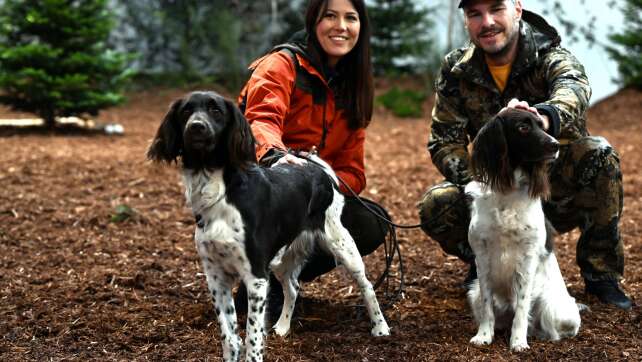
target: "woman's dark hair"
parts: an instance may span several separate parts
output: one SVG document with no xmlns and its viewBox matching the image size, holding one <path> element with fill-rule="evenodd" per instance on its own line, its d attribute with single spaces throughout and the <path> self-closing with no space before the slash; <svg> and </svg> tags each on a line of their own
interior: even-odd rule
<svg viewBox="0 0 642 362">
<path fill-rule="evenodd" d="M 367 127 L 372 119 L 374 91 L 370 50 L 370 43 L 371 29 L 366 7 L 364 0 L 349 0 L 358 13 L 360 24 L 359 38 L 354 48 L 338 62 L 337 67 L 343 78 L 339 91 L 342 101 L 345 105 L 349 127 L 354 129 Z M 324 65 L 327 57 L 316 36 L 316 27 L 328 7 L 328 0 L 310 0 L 307 7 L 305 19 L 306 31 L 308 35 L 308 50 L 313 59 Z"/>
</svg>

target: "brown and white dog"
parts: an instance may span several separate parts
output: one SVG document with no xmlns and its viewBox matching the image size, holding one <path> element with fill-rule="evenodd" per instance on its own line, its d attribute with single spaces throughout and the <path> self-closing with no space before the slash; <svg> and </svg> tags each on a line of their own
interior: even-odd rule
<svg viewBox="0 0 642 362">
<path fill-rule="evenodd" d="M 478 327 L 477 333 L 470 342 L 477 345 L 491 344 L 496 327 L 501 329 L 511 327 L 510 348 L 515 351 L 528 350 L 527 335 L 535 335 L 543 339 L 557 340 L 577 335 L 580 325 L 579 308 L 567 290 L 553 250 L 554 231 L 546 220 L 542 207 L 542 199 L 549 195 L 547 165 L 557 157 L 559 152 L 559 143 L 542 129 L 540 121 L 536 115 L 522 110 L 508 109 L 501 112 L 480 130 L 473 143 L 472 158 L 474 180 L 465 187 L 466 193 L 473 197 L 471 221 L 468 234 L 469 242 L 475 254 L 478 278 L 471 286 L 468 296 Z"/>
</svg>

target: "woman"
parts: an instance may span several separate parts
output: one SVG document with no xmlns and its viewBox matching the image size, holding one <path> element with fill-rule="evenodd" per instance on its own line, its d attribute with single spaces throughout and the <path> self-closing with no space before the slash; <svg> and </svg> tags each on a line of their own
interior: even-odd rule
<svg viewBox="0 0 642 362">
<path fill-rule="evenodd" d="M 257 144 L 257 159 L 265 166 L 283 163 L 307 162 L 287 153 L 288 149 L 306 151 L 316 148 L 318 155 L 330 165 L 347 186 L 339 185 L 346 196 L 346 203 L 341 220 L 353 236 L 362 256 L 369 254 L 384 242 L 388 229 L 379 219 L 364 208 L 350 190 L 357 194 L 365 188 L 364 155 L 365 129 L 371 120 L 373 105 L 373 84 L 370 54 L 370 27 L 364 0 L 310 0 L 306 12 L 306 29 L 294 35 L 288 43 L 277 46 L 270 53 L 254 62 L 250 67 L 253 73 L 239 96 L 239 103 L 251 125 Z M 333 269 L 336 265 L 333 257 L 325 251 L 316 250 L 299 277 L 304 281 L 309 281 Z M 387 214 L 381 207 L 367 200 L 369 206 Z"/>
</svg>

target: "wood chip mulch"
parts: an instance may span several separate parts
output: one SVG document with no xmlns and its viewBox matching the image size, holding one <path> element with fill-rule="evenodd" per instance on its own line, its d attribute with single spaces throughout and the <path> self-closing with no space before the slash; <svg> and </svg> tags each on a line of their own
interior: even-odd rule
<svg viewBox="0 0 642 362">
<path fill-rule="evenodd" d="M 194 222 L 185 205 L 177 168 L 149 165 L 143 154 L 170 102 L 186 90 L 159 89 L 130 95 L 128 105 L 102 112 L 98 118 L 105 122 L 123 124 L 124 136 L 99 135 L 67 130 L 55 132 L 6 128 L 0 129 L 0 361 L 84 360 L 220 360 L 221 350 L 217 323 L 192 239 Z M 436 242 L 416 230 L 400 230 L 398 235 L 406 269 L 405 297 L 385 312 L 392 330 L 391 336 L 377 339 L 369 335 L 370 326 L 356 287 L 341 269 L 303 285 L 291 334 L 284 339 L 272 334 L 267 337 L 266 361 L 337 361 L 528 360 L 641 360 L 640 306 L 626 312 L 604 305 L 587 295 L 574 258 L 578 230 L 559 237 L 556 244 L 559 263 L 571 294 L 591 309 L 582 315 L 582 326 L 577 337 L 556 343 L 529 339 L 531 350 L 519 354 L 509 352 L 506 333 L 499 333 L 491 346 L 479 348 L 468 343 L 476 330 L 461 285 L 466 273 L 463 263 L 443 253 Z M 397 119 L 379 108 L 369 131 L 366 150 L 368 185 L 363 195 L 385 204 L 397 223 L 417 224 L 416 204 L 425 189 L 442 179 L 430 161 L 426 149 L 429 124 L 427 119 Z M 624 177 L 625 205 L 620 229 L 625 243 L 626 270 L 623 287 L 634 300 L 642 301 L 642 165 L 640 117 L 642 110 L 642 91 L 624 90 L 590 108 L 589 123 L 592 134 L 606 136 L 620 153 Z M 371 281 L 384 269 L 382 250 L 364 258 Z M 0 119 L 21 116 L 1 107 Z M 432 105 L 427 101 L 426 116 Z"/>
</svg>

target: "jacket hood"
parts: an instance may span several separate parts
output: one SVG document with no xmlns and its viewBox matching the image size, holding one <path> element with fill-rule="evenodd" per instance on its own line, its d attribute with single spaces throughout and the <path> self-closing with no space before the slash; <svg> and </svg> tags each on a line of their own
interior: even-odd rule
<svg viewBox="0 0 642 362">
<path fill-rule="evenodd" d="M 284 49 L 288 49 L 294 53 L 299 55 L 307 61 L 317 69 L 322 69 L 322 68 L 316 59 L 315 61 L 308 50 L 308 36 L 306 30 L 301 30 L 296 32 L 289 38 L 287 42 L 277 45 L 272 48 L 270 52 L 275 52 Z"/>
<path fill-rule="evenodd" d="M 316 71 L 322 79 L 326 80 L 334 76 L 336 84 L 336 79 L 340 78 L 343 73 L 340 66 L 336 69 L 331 69 L 322 63 L 321 59 L 317 59 L 310 50 L 309 39 L 307 32 L 303 29 L 294 33 L 286 42 L 275 46 L 271 49 L 270 53 L 282 50 L 283 49 L 288 49 L 305 60 L 314 70 L 308 69 L 308 71 L 312 72 Z"/>
<path fill-rule="evenodd" d="M 556 29 L 550 25 L 548 23 L 544 18 L 537 14 L 527 10 L 523 10 L 522 17 L 522 22 L 530 27 L 530 34 L 534 42 L 539 50 L 543 50 L 552 47 L 560 45 L 561 41 L 561 38 Z"/>
</svg>

